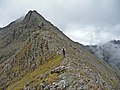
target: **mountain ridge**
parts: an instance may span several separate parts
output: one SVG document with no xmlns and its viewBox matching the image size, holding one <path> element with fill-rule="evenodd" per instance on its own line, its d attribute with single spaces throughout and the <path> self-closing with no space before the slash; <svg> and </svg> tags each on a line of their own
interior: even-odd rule
<svg viewBox="0 0 120 90">
<path fill-rule="evenodd" d="M 11 41 L 7 46 L 3 44 L 4 48 L 0 48 L 0 49 L 5 51 L 4 53 L 0 54 L 0 55 L 4 55 L 8 56 L 10 54 L 6 54 L 6 52 L 10 52 L 10 53 L 14 46 L 14 49 L 18 49 L 12 54 L 8 57 L 4 59 L 0 65 L 0 89 L 3 90 L 35 90 L 74 90 L 78 89 L 88 90 L 92 89 L 93 90 L 98 89 L 102 90 L 103 89 L 119 89 L 119 83 L 120 85 L 119 79 L 117 75 L 112 69 L 110 66 L 101 61 L 97 60 L 97 58 L 84 48 L 84 46 L 80 44 L 76 43 L 69 38 L 56 27 L 49 22 L 42 18 L 42 20 L 38 18 L 40 14 L 36 13 L 36 11 L 29 11 L 25 18 L 21 24 L 17 24 L 14 26 L 10 26 L 13 28 L 7 28 L 8 30 L 4 32 L 0 32 L 0 34 L 3 33 L 3 38 L 7 31 L 7 40 L 5 36 L 5 40 L 1 40 L 0 44 L 2 47 L 1 42 L 4 41 L 6 45 L 6 41 L 10 40 Z M 66 53 L 64 58 L 63 55 L 62 49 L 66 48 Z M 18 34 L 14 31 L 20 32 L 20 34 Z M 34 14 L 32 13 L 37 14 L 37 15 L 32 15 Z M 30 22 L 26 22 L 30 20 L 31 18 Z M 36 17 L 31 17 L 31 16 L 35 16 Z M 12 35 L 11 33 L 10 31 L 12 31 Z M 10 49 L 10 51 L 7 50 Z"/>
<path fill-rule="evenodd" d="M 10 47 L 9 44 L 10 46 L 11 42 L 16 42 L 16 40 L 20 42 L 24 43 L 24 41 L 31 35 L 29 34 L 36 30 L 41 29 L 39 30 L 44 30 L 49 29 L 50 24 L 53 28 L 54 27 L 51 23 L 46 20 L 39 14 L 35 11 L 29 11 L 26 15 L 22 20 L 23 21 L 17 22 L 19 20 L 16 20 L 11 23 L 7 26 L 1 29 L 0 36 L 0 42 L 4 44 L 2 44 L 0 45 L 1 49 L 8 46 Z M 31 13 L 33 13 L 34 16 L 35 14 L 34 18 L 31 19 L 31 21 L 26 21 L 26 19 L 30 17 L 26 16 Z M 42 21 L 38 20 L 40 21 L 35 21 L 39 19 L 36 19 L 36 16 L 42 18 Z M 4 56 L 8 57 L 4 54 L 4 53 L 4 50 L 0 51 L 5 55 L 0 56 L 2 58 Z M 8 52 L 5 52 L 6 53 L 14 53 L 6 50 Z M 20 47 L 17 48 L 17 46 L 19 46 L 18 44 L 15 49 L 17 49 Z M 44 24 L 44 29 L 42 28 L 43 26 Z M 4 60 L 3 58 L 2 62 Z"/>
</svg>

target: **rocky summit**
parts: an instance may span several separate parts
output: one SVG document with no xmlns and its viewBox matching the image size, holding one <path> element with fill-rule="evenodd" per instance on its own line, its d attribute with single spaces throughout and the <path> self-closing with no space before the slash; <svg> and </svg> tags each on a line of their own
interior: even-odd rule
<svg viewBox="0 0 120 90">
<path fill-rule="evenodd" d="M 120 76 L 107 64 L 103 61 L 98 60 L 98 58 L 97 58 L 87 50 L 85 48 L 83 45 L 73 41 L 69 38 L 56 27 L 39 14 L 37 11 L 29 11 L 26 15 L 26 16 L 16 20 L 5 27 L 0 29 L 0 90 L 119 90 L 120 88 Z"/>
</svg>

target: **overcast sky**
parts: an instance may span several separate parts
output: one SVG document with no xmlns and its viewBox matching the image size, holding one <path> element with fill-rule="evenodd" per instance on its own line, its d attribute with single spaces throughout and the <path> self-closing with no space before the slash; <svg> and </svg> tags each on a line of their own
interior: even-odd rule
<svg viewBox="0 0 120 90">
<path fill-rule="evenodd" d="M 29 10 L 36 10 L 48 20 L 50 21 L 66 34 L 68 36 L 75 41 L 77 41 L 83 44 L 97 44 L 101 42 L 104 42 L 115 39 L 120 39 L 120 0 L 0 0 L 0 27 L 2 27 L 8 25 L 10 22 L 15 20 L 26 14 Z"/>
</svg>

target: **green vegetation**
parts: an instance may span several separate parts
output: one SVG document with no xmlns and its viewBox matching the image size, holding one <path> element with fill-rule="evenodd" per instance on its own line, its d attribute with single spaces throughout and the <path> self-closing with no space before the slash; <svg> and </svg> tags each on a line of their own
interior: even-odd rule
<svg viewBox="0 0 120 90">
<path fill-rule="evenodd" d="M 45 79 L 47 78 L 39 79 L 37 77 L 46 73 L 50 73 L 48 72 L 54 67 L 58 66 L 62 60 L 62 57 L 60 56 L 58 56 L 54 58 L 50 60 L 49 59 L 47 63 L 46 61 L 43 65 L 38 66 L 38 68 L 33 71 L 33 72 L 25 74 L 21 79 L 16 82 L 10 84 L 8 88 L 6 89 L 9 90 L 19 90 L 25 86 L 27 84 L 31 83 L 32 81 L 32 84 L 36 86 L 36 85 L 40 84 L 43 80 L 47 80 Z M 55 73 L 56 74 L 49 75 L 47 79 L 48 81 L 49 82 L 53 82 L 51 81 L 56 79 L 55 78 L 59 75 Z"/>
</svg>

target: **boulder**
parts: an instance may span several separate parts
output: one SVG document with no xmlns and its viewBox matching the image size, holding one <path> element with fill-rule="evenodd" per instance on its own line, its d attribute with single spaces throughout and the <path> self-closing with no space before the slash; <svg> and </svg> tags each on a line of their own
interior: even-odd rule
<svg viewBox="0 0 120 90">
<path fill-rule="evenodd" d="M 68 68 L 65 66 L 60 66 L 56 68 L 51 71 L 51 74 L 55 73 L 59 73 L 62 72 Z"/>
</svg>

